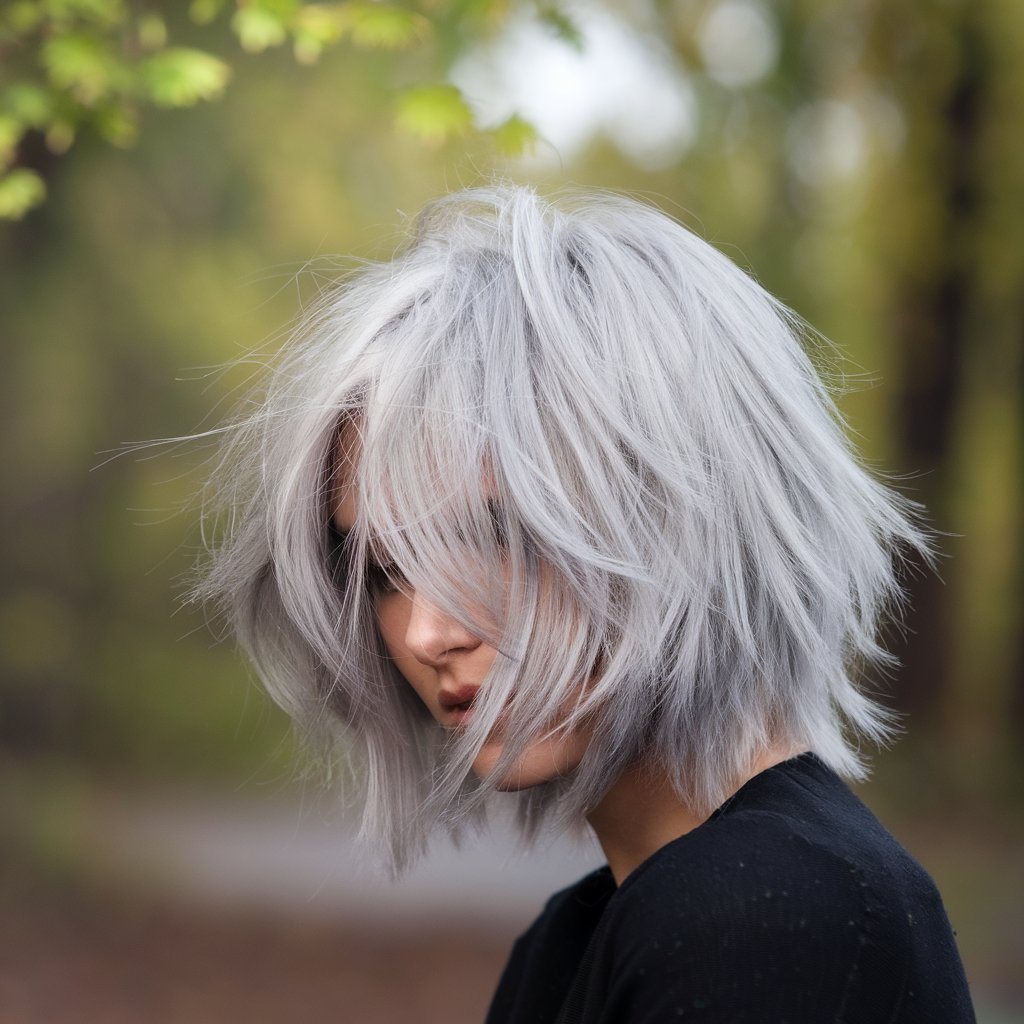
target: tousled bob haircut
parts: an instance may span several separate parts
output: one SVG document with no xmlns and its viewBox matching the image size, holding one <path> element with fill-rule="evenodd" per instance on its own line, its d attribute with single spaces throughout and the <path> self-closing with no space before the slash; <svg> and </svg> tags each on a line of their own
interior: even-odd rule
<svg viewBox="0 0 1024 1024">
<path fill-rule="evenodd" d="M 537 739 L 584 723 L 593 736 L 581 765 L 570 775 L 517 794 L 524 834 L 580 822 L 625 767 L 639 762 L 667 767 L 679 796 L 701 813 L 717 807 L 762 747 L 778 742 L 813 751 L 847 778 L 864 775 L 858 745 L 888 738 L 891 717 L 854 684 L 867 665 L 893 662 L 876 640 L 881 613 L 899 603 L 906 552 L 929 550 L 918 507 L 872 478 L 853 453 L 832 400 L 803 348 L 814 332 L 716 249 L 658 210 L 622 196 L 585 194 L 548 202 L 528 187 L 500 185 L 457 192 L 430 205 L 415 222 L 408 246 L 389 263 L 361 265 L 314 309 L 244 413 L 228 427 L 210 479 L 205 516 L 219 523 L 194 596 L 219 605 L 274 699 L 314 736 L 325 738 L 357 764 L 365 835 L 380 841 L 394 868 L 408 864 L 437 825 L 452 831 L 478 820 L 499 779 Z M 385 655 L 373 615 L 375 565 L 383 565 L 498 651 L 466 730 L 455 734 L 436 724 Z M 341 542 L 330 526 L 340 462 L 359 496 L 356 524 Z M 505 751 L 490 777 L 477 780 L 469 767 L 500 715 Z M 339 436 L 357 437 L 357 455 L 347 460 Z"/>
</svg>

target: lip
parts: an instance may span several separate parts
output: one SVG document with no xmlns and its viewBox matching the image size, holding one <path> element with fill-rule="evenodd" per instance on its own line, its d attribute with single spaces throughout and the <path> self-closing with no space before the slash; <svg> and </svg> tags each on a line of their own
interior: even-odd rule
<svg viewBox="0 0 1024 1024">
<path fill-rule="evenodd" d="M 448 723 L 455 725 L 464 723 L 472 713 L 472 706 L 480 687 L 475 684 L 465 684 L 459 686 L 442 688 L 439 692 L 437 699 Z"/>
</svg>

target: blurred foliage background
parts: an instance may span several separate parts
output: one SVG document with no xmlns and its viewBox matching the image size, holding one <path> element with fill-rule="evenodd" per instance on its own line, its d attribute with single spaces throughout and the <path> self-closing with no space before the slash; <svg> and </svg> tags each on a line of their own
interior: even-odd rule
<svg viewBox="0 0 1024 1024">
<path fill-rule="evenodd" d="M 257 692 L 228 644 L 216 644 L 199 613 L 176 602 L 199 541 L 187 504 L 201 477 L 202 444 L 119 454 L 122 444 L 189 434 L 215 425 L 305 304 L 356 257 L 387 258 L 401 239 L 401 221 L 433 196 L 498 174 L 552 188 L 569 183 L 631 191 L 659 204 L 727 252 L 844 350 L 842 409 L 867 458 L 928 507 L 947 556 L 938 574 L 912 573 L 907 629 L 891 634 L 904 666 L 883 688 L 905 718 L 906 738 L 880 757 L 864 796 L 939 880 L 986 1021 L 1021 1020 L 1024 991 L 1011 951 L 1024 945 L 1024 901 L 1020 889 L 1024 682 L 1022 471 L 1024 464 L 1024 10 L 1016 0 L 595 0 L 557 6 L 520 0 L 404 0 L 309 4 L 288 0 L 181 5 L 93 0 L 18 0 L 0 10 L 0 317 L 4 481 L 0 615 L 0 825 L 3 892 L 43 951 L 71 907 L 117 887 L 80 848 L 95 793 L 229 792 L 283 787 L 293 754 L 286 724 Z M 0 975 L 0 1001 L 32 978 L 31 940 L 24 971 Z M 82 910 L 82 935 L 103 930 Z"/>
</svg>

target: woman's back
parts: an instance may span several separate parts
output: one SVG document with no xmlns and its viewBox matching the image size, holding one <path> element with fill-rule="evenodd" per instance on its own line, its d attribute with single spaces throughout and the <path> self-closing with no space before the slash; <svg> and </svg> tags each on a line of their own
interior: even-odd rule
<svg viewBox="0 0 1024 1024">
<path fill-rule="evenodd" d="M 605 867 L 555 896 L 516 947 L 493 1003 L 487 1024 L 552 1021 L 597 1024 L 681 1021 L 813 1024 L 828 1022 L 919 1024 L 974 1021 L 965 978 L 942 902 L 932 880 L 830 768 L 810 753 L 769 768 L 748 782 L 700 827 L 661 848 L 618 887 Z"/>
</svg>

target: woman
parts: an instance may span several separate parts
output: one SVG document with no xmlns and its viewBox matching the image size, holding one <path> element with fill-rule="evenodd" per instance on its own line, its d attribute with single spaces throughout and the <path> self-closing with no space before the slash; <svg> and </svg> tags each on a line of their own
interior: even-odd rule
<svg viewBox="0 0 1024 1024">
<path fill-rule="evenodd" d="M 197 594 L 219 602 L 274 698 L 313 734 L 352 757 L 365 795 L 364 834 L 383 841 L 396 871 L 421 851 L 430 832 L 475 824 L 491 801 L 514 799 L 525 834 L 590 824 L 609 864 L 554 898 L 515 947 L 490 1010 L 489 1022 L 960 1022 L 974 1019 L 962 969 L 935 885 L 841 781 L 865 775 L 857 744 L 889 737 L 891 717 L 854 685 L 865 665 L 892 662 L 875 640 L 880 615 L 901 596 L 896 571 L 904 550 L 928 551 L 913 505 L 873 479 L 857 461 L 801 342 L 817 340 L 798 319 L 713 248 L 658 211 L 631 200 L 600 194 L 552 206 L 524 187 L 469 189 L 436 202 L 419 217 L 410 246 L 390 263 L 362 267 L 315 311 L 250 411 L 228 430 L 211 497 L 227 518 Z"/>
</svg>

